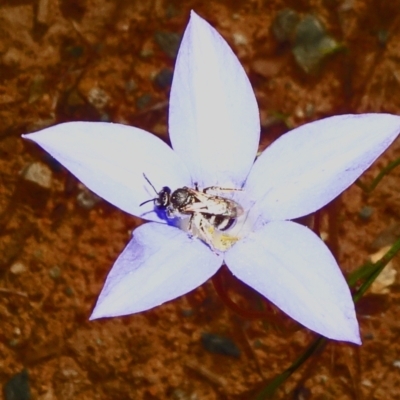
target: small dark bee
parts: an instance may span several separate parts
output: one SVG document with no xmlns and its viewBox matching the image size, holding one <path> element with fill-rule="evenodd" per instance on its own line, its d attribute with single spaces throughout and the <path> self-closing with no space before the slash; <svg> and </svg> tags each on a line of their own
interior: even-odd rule
<svg viewBox="0 0 400 400">
<path fill-rule="evenodd" d="M 165 186 L 158 192 L 146 176 L 145 174 L 144 177 L 151 186 L 157 195 L 157 197 L 146 201 L 140 204 L 140 206 L 153 201 L 156 208 L 166 211 L 168 217 L 173 217 L 182 215 L 186 215 L 190 216 L 189 227 L 189 232 L 193 223 L 202 232 L 208 225 L 218 230 L 223 231 L 232 227 L 236 220 L 243 212 L 242 207 L 235 201 L 219 196 L 207 193 L 211 191 L 217 192 L 242 190 L 240 189 L 229 189 L 216 186 L 212 186 L 199 190 L 198 185 L 195 183 L 195 189 L 187 187 L 179 188 L 172 192 L 170 188 Z"/>
</svg>

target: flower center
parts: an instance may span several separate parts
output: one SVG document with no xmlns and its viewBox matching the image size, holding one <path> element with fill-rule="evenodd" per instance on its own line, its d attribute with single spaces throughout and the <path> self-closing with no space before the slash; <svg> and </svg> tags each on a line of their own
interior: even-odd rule
<svg viewBox="0 0 400 400">
<path fill-rule="evenodd" d="M 249 226 L 248 221 L 248 211 L 243 208 L 238 202 L 221 196 L 208 196 L 204 202 L 197 202 L 192 205 L 191 212 L 185 213 L 180 213 L 178 221 L 178 227 L 186 232 L 190 235 L 199 239 L 206 243 L 214 251 L 219 251 L 224 252 L 230 249 L 235 243 L 246 235 Z"/>
<path fill-rule="evenodd" d="M 212 250 L 225 252 L 237 242 L 241 237 L 236 232 L 237 219 L 230 218 L 222 222 L 225 224 L 230 224 L 229 228 L 222 230 L 219 228 L 220 224 L 215 222 L 215 215 L 209 215 L 198 213 L 196 213 L 189 217 L 180 219 L 178 226 L 190 235 L 199 239 L 209 245 Z M 220 222 L 219 217 L 216 221 Z"/>
</svg>

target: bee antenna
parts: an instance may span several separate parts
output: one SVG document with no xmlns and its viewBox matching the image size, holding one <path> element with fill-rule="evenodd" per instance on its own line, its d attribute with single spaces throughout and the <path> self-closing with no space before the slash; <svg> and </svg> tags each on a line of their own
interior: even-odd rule
<svg viewBox="0 0 400 400">
<path fill-rule="evenodd" d="M 153 185 L 144 173 L 143 174 L 143 175 L 145 179 L 150 185 L 153 189 L 156 194 L 158 194 L 158 193 L 154 186 Z M 146 203 L 147 202 L 154 200 L 153 198 L 152 200 L 146 201 L 146 202 L 141 204 L 140 206 Z"/>
<path fill-rule="evenodd" d="M 156 200 L 157 200 L 157 198 L 153 198 L 155 199 L 151 199 L 143 202 L 139 205 L 139 207 L 143 205 L 153 201 Z"/>
</svg>

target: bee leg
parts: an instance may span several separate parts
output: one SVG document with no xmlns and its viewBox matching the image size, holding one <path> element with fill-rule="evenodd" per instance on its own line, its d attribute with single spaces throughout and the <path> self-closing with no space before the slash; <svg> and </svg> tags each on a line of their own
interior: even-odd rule
<svg viewBox="0 0 400 400">
<path fill-rule="evenodd" d="M 217 186 L 211 186 L 203 189 L 203 193 L 207 193 L 210 191 L 217 192 L 226 192 L 239 191 L 243 191 L 243 189 L 235 188 L 224 188 Z"/>
<path fill-rule="evenodd" d="M 188 232 L 192 233 L 192 226 L 195 215 L 195 213 L 193 213 L 190 218 L 188 224 Z"/>
<path fill-rule="evenodd" d="M 167 207 L 166 212 L 168 218 L 173 218 L 177 216 L 176 210 L 175 210 L 172 208 Z"/>
<path fill-rule="evenodd" d="M 193 220 L 192 221 L 193 230 L 194 228 L 197 232 L 196 236 L 202 240 L 212 248 L 210 249 L 214 249 L 213 242 L 213 237 L 215 230 L 214 226 L 211 225 L 206 218 L 205 219 L 202 213 L 194 213 L 191 219 Z"/>
</svg>

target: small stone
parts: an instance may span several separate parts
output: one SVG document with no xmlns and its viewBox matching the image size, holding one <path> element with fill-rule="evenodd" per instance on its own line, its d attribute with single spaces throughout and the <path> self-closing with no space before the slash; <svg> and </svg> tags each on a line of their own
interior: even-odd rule
<svg viewBox="0 0 400 400">
<path fill-rule="evenodd" d="M 279 70 L 280 71 L 284 64 L 284 58 L 273 58 L 269 59 L 257 59 L 253 61 L 252 66 L 253 71 L 263 77 L 268 79 L 278 74 Z"/>
<path fill-rule="evenodd" d="M 16 275 L 27 271 L 27 269 L 25 265 L 21 262 L 15 262 L 10 268 L 10 272 Z"/>
<path fill-rule="evenodd" d="M 152 98 L 151 94 L 146 93 L 142 95 L 136 100 L 136 105 L 139 110 L 141 110 L 143 109 L 151 103 Z"/>
<path fill-rule="evenodd" d="M 241 351 L 237 346 L 231 339 L 218 335 L 212 333 L 208 333 L 204 332 L 201 336 L 201 340 L 204 347 L 207 351 L 214 353 L 231 356 L 238 358 L 240 357 Z"/>
<path fill-rule="evenodd" d="M 374 294 L 388 294 L 390 291 L 389 287 L 394 284 L 396 279 L 397 273 L 396 269 L 394 267 L 393 260 L 390 260 L 372 284 L 369 289 L 370 292 Z M 369 256 L 372 263 L 376 263 L 378 261 L 390 250 L 391 246 L 386 246 L 375 253 Z"/>
<path fill-rule="evenodd" d="M 87 210 L 91 209 L 102 200 L 101 197 L 98 196 L 85 187 L 78 193 L 78 194 L 76 198 L 78 205 L 83 208 Z"/>
<path fill-rule="evenodd" d="M 379 30 L 377 34 L 378 40 L 379 45 L 383 47 L 386 45 L 390 35 L 388 31 L 383 29 L 381 30 Z"/>
<path fill-rule="evenodd" d="M 97 87 L 93 87 L 89 92 L 88 95 L 88 99 L 89 103 L 93 105 L 97 110 L 104 108 L 108 103 L 110 99 L 107 93 L 102 89 Z"/>
<path fill-rule="evenodd" d="M 194 311 L 191 309 L 182 309 L 181 312 L 184 317 L 190 317 L 194 315 Z"/>
<path fill-rule="evenodd" d="M 244 46 L 248 45 L 248 40 L 247 38 L 244 34 L 237 32 L 235 33 L 233 33 L 233 41 L 236 46 Z"/>
<path fill-rule="evenodd" d="M 363 379 L 361 382 L 363 386 L 369 387 L 373 387 L 373 386 L 372 382 L 368 379 Z"/>
<path fill-rule="evenodd" d="M 358 214 L 361 219 L 367 221 L 365 220 L 369 220 L 373 213 L 373 208 L 369 206 L 364 206 L 359 212 Z"/>
<path fill-rule="evenodd" d="M 159 45 L 163 52 L 167 54 L 170 58 L 175 59 L 178 51 L 181 39 L 181 37 L 178 33 L 168 32 L 159 31 L 155 33 L 155 42 Z"/>
<path fill-rule="evenodd" d="M 374 335 L 372 333 L 368 333 L 368 332 L 364 334 L 363 337 L 364 340 L 372 340 L 374 339 Z"/>
<path fill-rule="evenodd" d="M 154 79 L 154 83 L 161 89 L 165 89 L 171 86 L 173 77 L 173 72 L 171 69 L 167 68 L 163 68 L 155 77 Z"/>
<path fill-rule="evenodd" d="M 300 107 L 296 107 L 294 111 L 294 114 L 297 118 L 302 119 L 305 117 L 305 114 L 302 108 L 299 106 Z"/>
<path fill-rule="evenodd" d="M 52 184 L 52 172 L 48 166 L 40 162 L 34 162 L 24 169 L 22 175 L 24 179 L 35 183 L 44 188 L 50 189 Z"/>
<path fill-rule="evenodd" d="M 313 116 L 315 111 L 315 109 L 314 104 L 310 103 L 307 103 L 305 107 L 305 114 L 307 118 L 309 118 Z"/>
<path fill-rule="evenodd" d="M 296 27 L 300 20 L 298 13 L 291 9 L 287 8 L 278 12 L 275 18 L 272 23 L 272 32 L 277 41 L 281 43 L 288 42 L 286 41 L 291 41 L 294 36 L 295 31 Z"/>
<path fill-rule="evenodd" d="M 19 373 L 13 376 L 5 385 L 4 390 L 5 400 L 30 400 L 31 398 L 28 370 L 24 369 Z"/>
<path fill-rule="evenodd" d="M 61 275 L 61 270 L 59 266 L 55 266 L 49 270 L 49 273 L 50 277 L 54 279 L 58 279 Z"/>
<path fill-rule="evenodd" d="M 340 48 L 339 44 L 332 38 L 328 36 L 321 22 L 315 17 L 311 15 L 306 15 L 299 23 L 297 26 L 294 43 L 294 47 L 292 49 L 297 64 L 307 73 L 312 73 L 319 67 L 322 60 L 327 56 Z"/>
</svg>

